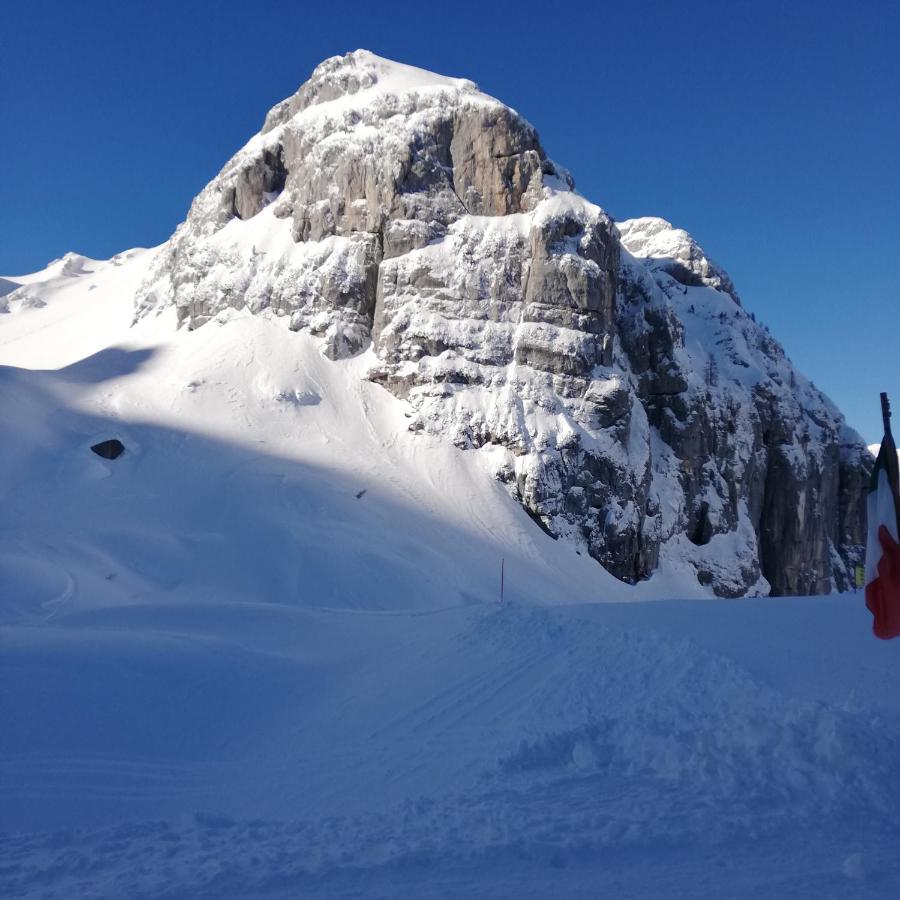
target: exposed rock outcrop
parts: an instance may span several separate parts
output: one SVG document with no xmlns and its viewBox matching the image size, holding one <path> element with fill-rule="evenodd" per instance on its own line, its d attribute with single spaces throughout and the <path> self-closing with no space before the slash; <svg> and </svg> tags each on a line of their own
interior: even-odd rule
<svg viewBox="0 0 900 900">
<path fill-rule="evenodd" d="M 698 581 L 724 597 L 764 591 L 790 595 L 847 588 L 863 552 L 864 510 L 860 499 L 870 457 L 830 402 L 791 367 L 780 346 L 743 309 L 731 280 L 688 234 L 657 218 L 617 223 L 574 192 L 571 176 L 546 157 L 533 126 L 467 81 L 438 76 L 359 52 L 325 61 L 299 91 L 269 112 L 263 128 L 198 196 L 138 294 L 136 316 L 173 303 L 186 327 L 198 327 L 231 305 L 288 316 L 292 327 L 324 336 L 323 352 L 335 359 L 373 346 L 375 358 L 370 377 L 410 403 L 410 428 L 445 436 L 463 448 L 478 450 L 529 512 L 554 536 L 572 540 L 625 582 L 646 578 L 659 568 L 694 571 Z"/>
<path fill-rule="evenodd" d="M 125 447 L 119 439 L 114 438 L 101 441 L 89 448 L 97 455 L 103 458 L 111 460 L 117 459 L 124 451 Z"/>
</svg>

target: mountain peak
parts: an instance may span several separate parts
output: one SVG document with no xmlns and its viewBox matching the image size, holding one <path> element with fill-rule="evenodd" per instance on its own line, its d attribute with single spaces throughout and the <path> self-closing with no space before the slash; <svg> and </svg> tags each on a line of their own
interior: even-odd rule
<svg viewBox="0 0 900 900">
<path fill-rule="evenodd" d="M 402 92 L 432 88 L 447 88 L 469 92 L 478 92 L 478 87 L 468 79 L 450 77 L 438 74 L 432 71 L 382 57 L 366 49 L 357 49 L 342 56 L 338 55 L 325 60 L 314 69 L 310 81 L 322 81 L 334 78 L 346 73 L 356 74 L 360 81 L 372 85 L 390 86 L 391 91 Z"/>
<path fill-rule="evenodd" d="M 189 216 L 155 260 L 136 297 L 136 316 L 174 305 L 179 322 L 192 330 L 237 308 L 287 319 L 291 329 L 320 337 L 322 352 L 334 360 L 372 349 L 367 377 L 406 402 L 409 426 L 477 453 L 544 530 L 581 548 L 624 582 L 635 583 L 662 569 L 692 572 L 697 584 L 720 595 L 817 593 L 850 587 L 863 552 L 864 510 L 855 500 L 866 481 L 867 454 L 848 451 L 843 417 L 791 364 L 780 345 L 742 308 L 731 280 L 690 235 L 663 219 L 647 217 L 614 224 L 602 209 L 574 193 L 571 177 L 547 157 L 532 124 L 464 79 L 448 78 L 359 50 L 323 61 L 300 90 L 271 109 L 264 126 L 195 199 Z"/>
<path fill-rule="evenodd" d="M 322 107 L 317 111 L 340 115 L 370 104 L 399 101 L 412 95 L 425 95 L 436 101 L 442 93 L 465 94 L 473 102 L 500 103 L 494 99 L 481 93 L 475 83 L 467 79 L 443 76 L 430 71 L 381 57 L 367 50 L 359 49 L 340 56 L 330 57 L 315 67 L 309 80 L 302 85 L 295 94 L 278 104 L 267 115 L 263 129 L 264 133 L 315 107 Z"/>
</svg>

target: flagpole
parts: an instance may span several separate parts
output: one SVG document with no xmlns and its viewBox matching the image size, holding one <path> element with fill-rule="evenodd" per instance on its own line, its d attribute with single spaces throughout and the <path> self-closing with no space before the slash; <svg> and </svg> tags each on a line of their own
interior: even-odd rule
<svg viewBox="0 0 900 900">
<path fill-rule="evenodd" d="M 881 392 L 880 395 L 884 432 L 888 436 L 893 440 L 890 423 L 891 416 L 890 403 L 888 396 L 886 392 Z"/>
<path fill-rule="evenodd" d="M 893 496 L 896 513 L 896 522 L 898 537 L 900 537 L 900 467 L 898 461 L 896 446 L 892 435 L 890 423 L 891 415 L 890 402 L 886 392 L 881 392 L 880 396 L 884 429 L 884 443 L 888 445 L 884 464 L 889 485 Z"/>
</svg>

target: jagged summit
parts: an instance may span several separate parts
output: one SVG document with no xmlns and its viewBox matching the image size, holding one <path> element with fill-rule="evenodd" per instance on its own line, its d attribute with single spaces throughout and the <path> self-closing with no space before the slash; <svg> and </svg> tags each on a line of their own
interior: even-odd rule
<svg viewBox="0 0 900 900">
<path fill-rule="evenodd" d="M 325 60 L 316 67 L 309 80 L 302 85 L 295 94 L 275 106 L 266 117 L 262 132 L 266 133 L 303 113 L 312 110 L 313 114 L 343 112 L 378 103 L 392 103 L 398 98 L 420 95 L 450 93 L 465 93 L 471 102 L 499 104 L 498 100 L 481 93 L 475 83 L 467 79 L 445 77 L 429 71 L 380 57 L 367 50 L 360 49 L 341 56 L 335 56 Z"/>
<path fill-rule="evenodd" d="M 382 258 L 389 258 L 442 237 L 453 222 L 465 215 L 505 215 L 533 209 L 542 198 L 544 176 L 569 190 L 572 179 L 548 160 L 534 128 L 514 111 L 478 91 L 472 82 L 444 77 L 376 57 L 364 50 L 326 60 L 297 92 L 271 109 L 260 132 L 241 149 L 194 201 L 187 219 L 170 242 L 171 259 L 190 267 L 200 243 L 218 232 L 217 247 L 246 241 L 250 235 L 225 228 L 232 220 L 250 221 L 272 203 L 271 217 L 289 222 L 289 230 L 266 219 L 251 226 L 271 261 L 276 244 L 283 264 L 236 280 L 237 303 L 292 312 L 296 327 L 310 325 L 304 298 L 311 295 L 293 279 L 289 285 L 279 282 L 285 268 L 302 270 L 311 290 L 326 293 L 341 310 L 323 320 L 317 303 L 315 331 L 328 332 L 331 356 L 357 352 L 370 338 L 365 322 L 372 319 L 374 283 L 369 278 Z M 174 298 L 180 318 L 195 326 L 230 303 L 240 253 L 228 251 L 232 274 L 221 283 L 222 272 L 203 272 L 204 277 L 168 284 L 169 264 L 163 259 L 158 278 L 139 298 L 138 314 Z M 298 244 L 308 249 L 330 236 L 352 238 L 349 242 L 330 242 L 304 262 Z M 338 286 L 323 274 L 323 267 L 344 273 Z M 358 280 L 350 271 L 370 273 Z M 289 235 L 291 244 L 277 243 Z"/>
<path fill-rule="evenodd" d="M 184 327 L 197 328 L 232 307 L 289 318 L 291 328 L 320 336 L 324 353 L 335 360 L 371 349 L 369 377 L 408 402 L 410 429 L 439 435 L 478 453 L 547 532 L 575 543 L 624 581 L 644 580 L 661 567 L 689 572 L 718 594 L 821 592 L 849 586 L 863 551 L 864 512 L 859 498 L 870 456 L 831 403 L 792 367 L 777 342 L 744 311 L 731 280 L 690 235 L 662 219 L 644 218 L 616 224 L 602 209 L 575 193 L 571 176 L 548 158 L 531 123 L 469 82 L 394 63 L 361 50 L 320 63 L 307 83 L 269 112 L 262 128 L 194 200 L 186 220 L 158 255 L 136 296 L 135 316 L 174 306 Z"/>
</svg>

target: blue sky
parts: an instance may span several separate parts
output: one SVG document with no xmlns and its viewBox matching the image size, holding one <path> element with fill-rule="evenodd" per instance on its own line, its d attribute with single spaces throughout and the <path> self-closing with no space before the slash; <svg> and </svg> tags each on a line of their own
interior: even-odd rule
<svg viewBox="0 0 900 900">
<path fill-rule="evenodd" d="M 616 216 L 659 215 L 690 231 L 731 274 L 747 307 L 768 325 L 800 369 L 833 398 L 869 442 L 880 439 L 879 390 L 891 392 L 900 411 L 897 262 L 900 239 L 900 5 L 893 2 L 662 2 L 572 3 L 238 2 L 10 2 L 5 4 L 0 32 L 0 274 L 32 272 L 71 248 L 96 258 L 163 241 L 183 217 L 193 196 L 260 125 L 267 109 L 302 83 L 321 58 L 359 48 L 452 75 L 466 76 L 517 109 L 537 126 L 549 154 L 572 171 L 581 192 Z"/>
</svg>

